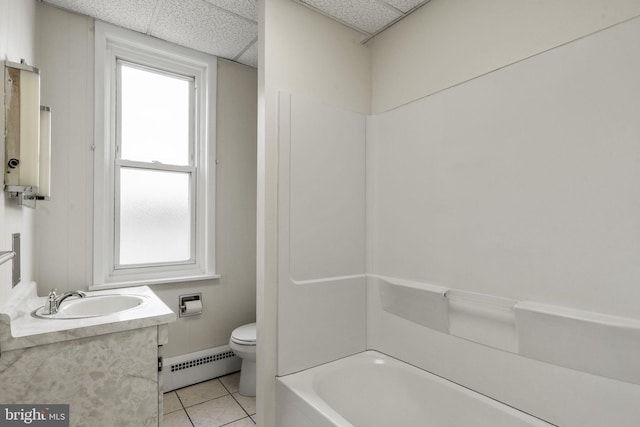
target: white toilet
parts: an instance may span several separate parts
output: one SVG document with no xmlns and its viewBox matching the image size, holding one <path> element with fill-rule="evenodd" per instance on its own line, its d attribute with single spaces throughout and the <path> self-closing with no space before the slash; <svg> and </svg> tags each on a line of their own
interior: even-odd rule
<svg viewBox="0 0 640 427">
<path fill-rule="evenodd" d="M 239 393 L 244 396 L 256 396 L 256 323 L 246 324 L 233 330 L 230 338 L 229 345 L 235 355 L 242 359 L 241 371 L 240 376 Z"/>
</svg>

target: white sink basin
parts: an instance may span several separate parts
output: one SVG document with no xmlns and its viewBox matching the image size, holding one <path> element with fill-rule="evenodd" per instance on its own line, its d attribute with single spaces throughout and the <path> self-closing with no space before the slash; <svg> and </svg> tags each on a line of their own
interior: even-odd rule
<svg viewBox="0 0 640 427">
<path fill-rule="evenodd" d="M 109 294 L 105 295 L 88 296 L 83 298 L 70 298 L 63 301 L 59 308 L 57 313 L 52 315 L 42 315 L 43 306 L 34 312 L 35 316 L 44 318 L 71 319 L 103 316 L 118 313 L 139 307 L 149 302 L 149 298 L 141 295 L 119 294 Z"/>
<path fill-rule="evenodd" d="M 144 297 L 136 295 L 129 295 L 115 294 L 111 295 L 90 296 L 71 300 L 67 300 L 62 303 L 58 311 L 63 317 L 90 317 L 111 314 L 127 310 L 140 306 L 147 301 Z"/>
</svg>

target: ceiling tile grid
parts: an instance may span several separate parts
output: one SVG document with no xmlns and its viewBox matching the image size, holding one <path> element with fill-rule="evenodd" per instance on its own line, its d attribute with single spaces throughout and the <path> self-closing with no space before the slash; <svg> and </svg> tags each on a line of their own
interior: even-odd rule
<svg viewBox="0 0 640 427">
<path fill-rule="evenodd" d="M 90 16 L 116 25 L 136 31 L 146 33 L 150 23 L 158 0 L 112 0 L 106 1 L 84 0 L 46 0 L 47 3 L 84 15 Z"/>
<path fill-rule="evenodd" d="M 205 0 L 212 4 L 221 8 L 237 14 L 252 21 L 257 22 L 258 20 L 258 9 L 256 0 Z"/>
<path fill-rule="evenodd" d="M 257 36 L 257 23 L 224 11 L 203 0 L 163 0 L 156 17 L 149 31 L 150 35 L 181 45 L 190 47 L 197 50 L 226 58 L 232 59 L 246 49 Z"/>
<path fill-rule="evenodd" d="M 257 0 L 68 0 L 44 0 L 49 4 L 135 31 L 151 35 L 158 38 L 217 56 L 237 61 L 250 66 L 257 67 L 257 49 L 251 49 L 257 36 Z"/>
<path fill-rule="evenodd" d="M 387 25 L 402 16 L 401 12 L 383 2 L 379 2 L 374 0 L 300 0 L 302 2 L 324 13 L 368 34 L 375 34 Z"/>
<path fill-rule="evenodd" d="M 258 43 L 254 42 L 250 47 L 237 58 L 237 61 L 250 66 L 257 68 L 258 64 Z"/>
<path fill-rule="evenodd" d="M 409 12 L 417 7 L 422 4 L 427 2 L 424 0 L 383 0 L 387 3 L 405 13 Z"/>
</svg>

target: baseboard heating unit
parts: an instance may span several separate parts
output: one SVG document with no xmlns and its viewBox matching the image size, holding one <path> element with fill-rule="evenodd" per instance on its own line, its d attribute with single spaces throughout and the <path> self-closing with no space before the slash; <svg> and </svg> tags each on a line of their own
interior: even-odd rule
<svg viewBox="0 0 640 427">
<path fill-rule="evenodd" d="M 226 345 L 174 357 L 163 359 L 162 366 L 162 375 L 163 391 L 166 392 L 228 374 L 239 371 L 241 366 L 241 359 L 234 355 L 229 346 Z"/>
</svg>

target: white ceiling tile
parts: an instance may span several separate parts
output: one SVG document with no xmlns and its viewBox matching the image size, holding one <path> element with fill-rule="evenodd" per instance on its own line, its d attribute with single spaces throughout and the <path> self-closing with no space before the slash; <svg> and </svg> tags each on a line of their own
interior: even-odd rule
<svg viewBox="0 0 640 427">
<path fill-rule="evenodd" d="M 258 64 L 258 43 L 256 42 L 244 52 L 241 56 L 237 58 L 237 61 L 244 64 L 257 68 Z"/>
<path fill-rule="evenodd" d="M 400 10 L 405 13 L 424 3 L 425 3 L 429 0 L 383 0 L 387 3 Z"/>
<path fill-rule="evenodd" d="M 84 0 L 46 0 L 47 3 L 81 14 L 89 16 L 126 28 L 145 33 L 147 31 L 153 15 L 153 12 L 158 0 L 112 0 L 106 1 Z"/>
<path fill-rule="evenodd" d="M 210 3 L 239 15 L 256 22 L 258 21 L 258 13 L 257 0 L 205 0 Z"/>
<path fill-rule="evenodd" d="M 371 0 L 300 0 L 303 2 L 349 25 L 372 35 L 396 19 L 403 15 L 399 12 L 381 3 Z"/>
<path fill-rule="evenodd" d="M 203 0 L 163 0 L 161 7 L 150 30 L 150 35 L 204 52 L 227 58 L 233 58 L 237 55 L 253 40 L 257 37 L 257 24 L 220 9 Z"/>
</svg>

